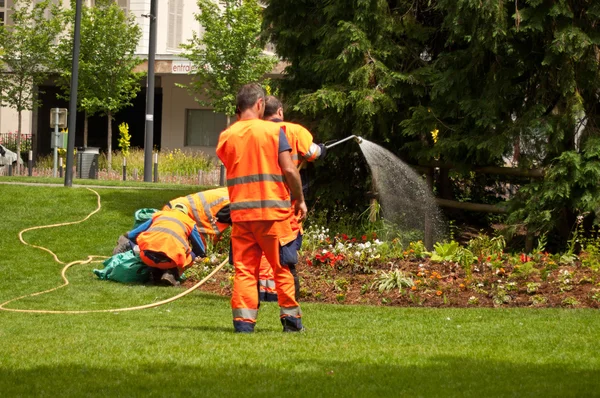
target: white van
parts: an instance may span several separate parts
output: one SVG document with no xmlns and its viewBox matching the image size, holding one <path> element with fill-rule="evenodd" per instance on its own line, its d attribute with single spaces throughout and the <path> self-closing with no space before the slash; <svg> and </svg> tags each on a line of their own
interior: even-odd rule
<svg viewBox="0 0 600 398">
<path fill-rule="evenodd" d="M 0 146 L 0 167 L 10 165 L 16 166 L 17 162 L 18 161 L 20 165 L 24 165 L 23 161 L 20 156 L 19 156 L 14 152 L 9 150 L 5 147 L 1 145 Z"/>
</svg>

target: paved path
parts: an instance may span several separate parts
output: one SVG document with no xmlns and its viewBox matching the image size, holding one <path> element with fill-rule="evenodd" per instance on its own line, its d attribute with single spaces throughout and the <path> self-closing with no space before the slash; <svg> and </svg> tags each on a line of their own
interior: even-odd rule
<svg viewBox="0 0 600 398">
<path fill-rule="evenodd" d="M 180 188 L 174 187 L 146 187 L 124 186 L 115 186 L 93 185 L 89 185 L 73 184 L 72 187 L 75 188 L 83 188 L 106 189 L 118 189 L 149 190 L 176 190 Z M 0 185 L 11 185 L 34 186 L 61 187 L 65 187 L 64 184 L 52 183 L 38 183 L 20 182 L 4 181 L 0 181 Z M 181 190 L 186 189 L 186 187 L 190 187 L 190 185 L 181 184 Z"/>
</svg>

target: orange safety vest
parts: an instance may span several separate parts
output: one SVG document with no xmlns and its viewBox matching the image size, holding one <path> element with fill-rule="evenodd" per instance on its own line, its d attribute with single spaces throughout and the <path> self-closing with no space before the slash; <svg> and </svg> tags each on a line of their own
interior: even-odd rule
<svg viewBox="0 0 600 398">
<path fill-rule="evenodd" d="M 279 165 L 279 139 L 280 127 L 272 122 L 256 119 L 238 121 L 220 134 L 219 140 L 216 151 L 217 155 L 225 165 L 227 172 L 227 183 L 231 205 L 230 204 L 232 222 L 251 221 L 286 220 L 292 215 L 290 196 L 283 173 Z"/>
<path fill-rule="evenodd" d="M 291 155 L 294 162 L 297 167 L 305 160 L 309 162 L 312 162 L 318 159 L 321 155 L 321 148 L 313 142 L 313 135 L 305 128 L 298 124 L 283 121 L 281 122 L 274 122 L 280 127 L 284 128 L 285 133 L 292 150 Z M 292 230 L 298 230 L 302 235 L 303 233 L 302 223 L 297 220 L 295 216 L 291 218 Z M 294 206 L 294 201 L 292 201 L 292 205 Z"/>
<path fill-rule="evenodd" d="M 289 122 L 276 122 L 276 124 L 283 128 L 289 143 L 292 149 L 291 156 L 297 167 L 304 160 L 312 162 L 318 159 L 321 154 L 321 148 L 313 142 L 313 136 L 308 130 L 301 125 Z"/>
<path fill-rule="evenodd" d="M 176 267 L 183 268 L 192 262 L 191 254 L 192 250 L 188 239 L 195 225 L 193 220 L 178 210 L 156 211 L 152 217 L 152 221 L 150 227 L 145 231 L 139 234 L 136 240 L 140 250 L 140 256 L 146 265 L 162 268 L 169 268 Z M 144 253 L 147 251 L 161 253 L 172 261 L 170 262 L 155 262 Z"/>
<path fill-rule="evenodd" d="M 217 222 L 216 215 L 221 209 L 230 203 L 228 193 L 227 187 L 226 187 L 199 192 L 182 197 L 174 199 L 169 202 L 170 207 L 173 208 L 175 204 L 180 203 L 186 206 L 188 210 L 188 216 L 195 220 L 199 233 L 209 235 L 220 236 L 229 225 Z M 170 208 L 167 205 L 163 210 Z"/>
</svg>

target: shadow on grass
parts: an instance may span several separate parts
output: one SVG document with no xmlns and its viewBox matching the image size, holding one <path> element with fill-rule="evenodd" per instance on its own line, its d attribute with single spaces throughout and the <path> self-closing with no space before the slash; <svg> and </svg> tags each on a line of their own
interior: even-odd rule
<svg viewBox="0 0 600 398">
<path fill-rule="evenodd" d="M 290 360 L 284 367 L 244 363 L 244 353 L 240 352 L 238 357 L 220 358 L 213 363 L 193 366 L 170 362 L 160 363 L 160 357 L 151 363 L 129 360 L 128 367 L 108 364 L 104 367 L 95 367 L 72 365 L 43 366 L 25 370 L 0 369 L 0 389 L 5 397 L 26 396 L 141 396 L 147 397 L 168 396 L 358 396 L 548 396 L 592 396 L 598 394 L 598 371 L 573 369 L 567 367 L 504 362 L 445 356 L 432 358 L 421 365 L 394 363 L 388 365 L 296 358 L 290 353 L 284 353 Z"/>
<path fill-rule="evenodd" d="M 106 189 L 98 190 L 102 201 L 102 205 L 105 210 L 117 211 L 123 216 L 129 218 L 133 225 L 133 217 L 136 210 L 143 208 L 154 208 L 161 209 L 166 203 L 175 198 L 194 192 L 194 187 L 191 187 L 187 190 L 158 190 L 149 192 L 144 190 L 127 190 L 127 187 L 122 190 Z"/>
</svg>

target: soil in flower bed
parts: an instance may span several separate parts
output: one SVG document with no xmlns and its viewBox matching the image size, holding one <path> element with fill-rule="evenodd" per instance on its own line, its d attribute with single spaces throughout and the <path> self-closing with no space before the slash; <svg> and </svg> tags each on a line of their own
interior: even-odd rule
<svg viewBox="0 0 600 398">
<path fill-rule="evenodd" d="M 551 307 L 600 308 L 600 274 L 588 267 L 583 267 L 578 263 L 568 266 L 544 263 L 508 265 L 496 268 L 485 262 L 473 265 L 473 271 L 469 277 L 458 264 L 448 262 L 434 263 L 427 259 L 399 260 L 382 263 L 375 262 L 359 270 L 339 262 L 333 267 L 327 265 L 309 266 L 304 259 L 297 266 L 301 287 L 301 302 L 310 302 L 422 307 Z M 233 270 L 219 272 L 210 282 L 204 285 L 201 290 L 227 296 L 231 296 Z M 402 289 L 394 288 L 380 291 L 379 286 L 383 271 L 389 275 L 394 269 L 400 277 L 405 277 Z M 194 280 L 188 280 L 185 285 L 190 287 Z"/>
</svg>

